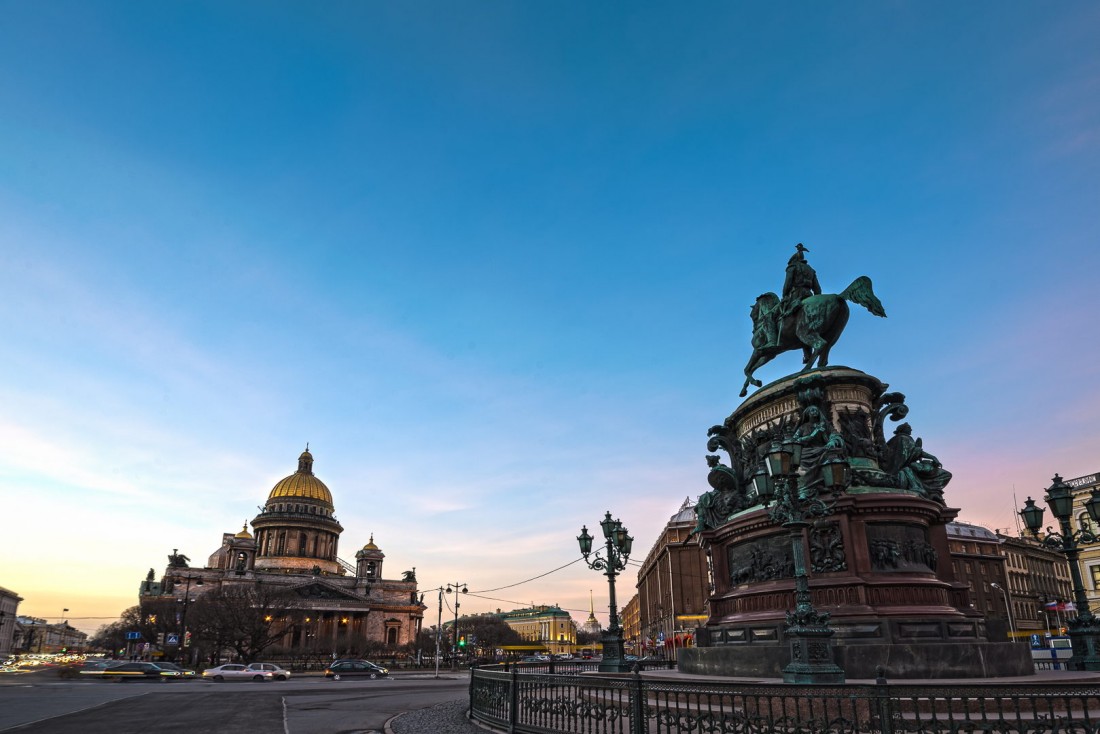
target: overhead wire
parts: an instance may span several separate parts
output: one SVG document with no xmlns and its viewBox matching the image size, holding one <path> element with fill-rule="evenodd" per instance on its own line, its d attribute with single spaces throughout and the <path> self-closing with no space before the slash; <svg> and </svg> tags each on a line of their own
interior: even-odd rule
<svg viewBox="0 0 1100 734">
<path fill-rule="evenodd" d="M 583 557 L 579 557 L 564 565 L 534 577 L 522 581 L 507 585 L 490 589 L 480 590 L 471 593 L 490 593 L 518 586 L 544 577 L 568 567 L 583 559 Z"/>
<path fill-rule="evenodd" d="M 532 603 L 487 596 L 485 594 L 516 587 L 545 577 L 569 567 L 584 559 L 582 555 L 566 564 L 524 580 L 495 588 L 466 592 L 469 596 L 485 600 L 517 605 L 522 607 Z M 456 611 L 451 606 L 447 594 L 443 594 L 443 600 L 448 612 L 452 614 Z M 591 611 L 586 609 L 577 609 L 558 607 L 566 611 L 577 612 L 581 613 Z M 627 560 L 627 564 L 641 566 L 639 562 Z"/>
</svg>

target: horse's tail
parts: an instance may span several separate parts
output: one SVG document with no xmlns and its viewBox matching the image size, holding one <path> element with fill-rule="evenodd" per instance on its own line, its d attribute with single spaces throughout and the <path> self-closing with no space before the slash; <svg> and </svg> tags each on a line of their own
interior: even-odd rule
<svg viewBox="0 0 1100 734">
<path fill-rule="evenodd" d="M 871 280 L 866 276 L 860 276 L 854 280 L 852 284 L 838 295 L 844 299 L 865 307 L 871 314 L 881 317 L 886 317 L 885 311 L 881 303 L 874 293 Z"/>
</svg>

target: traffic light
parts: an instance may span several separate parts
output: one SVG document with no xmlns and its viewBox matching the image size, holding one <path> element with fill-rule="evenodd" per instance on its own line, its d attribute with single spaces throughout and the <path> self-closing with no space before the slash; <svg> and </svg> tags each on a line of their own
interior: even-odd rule
<svg viewBox="0 0 1100 734">
<path fill-rule="evenodd" d="M 461 636 L 459 639 L 459 647 L 465 647 L 466 645 L 466 640 L 465 636 Z"/>
<path fill-rule="evenodd" d="M 157 634 L 157 644 L 163 646 L 165 643 L 165 633 L 162 632 Z"/>
<path fill-rule="evenodd" d="M 191 631 L 186 631 L 183 644 L 185 647 L 191 645 Z"/>
</svg>

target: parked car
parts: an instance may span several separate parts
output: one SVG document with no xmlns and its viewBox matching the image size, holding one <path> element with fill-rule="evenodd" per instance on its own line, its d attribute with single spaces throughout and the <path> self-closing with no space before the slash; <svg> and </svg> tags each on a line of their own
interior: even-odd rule
<svg viewBox="0 0 1100 734">
<path fill-rule="evenodd" d="M 161 680 L 166 681 L 185 678 L 185 674 L 180 670 L 174 670 L 155 663 L 145 662 L 124 662 L 119 664 L 105 667 L 101 669 L 82 670 L 80 674 L 97 675 L 102 678 L 117 681 L 128 679 Z"/>
<path fill-rule="evenodd" d="M 220 682 L 228 680 L 250 680 L 258 682 L 274 680 L 274 675 L 271 671 L 261 670 L 252 670 L 242 664 L 226 664 L 205 670 L 201 676 L 205 679 Z"/>
<path fill-rule="evenodd" d="M 388 676 L 388 669 L 365 660 L 337 660 L 327 667 L 324 674 L 326 678 L 330 678 L 334 680 L 340 680 L 344 678 L 359 677 L 373 679 Z"/>
<path fill-rule="evenodd" d="M 274 680 L 281 681 L 288 680 L 291 676 L 291 672 L 271 663 L 252 663 L 247 666 L 248 670 L 255 671 L 268 672 L 272 673 Z"/>
</svg>

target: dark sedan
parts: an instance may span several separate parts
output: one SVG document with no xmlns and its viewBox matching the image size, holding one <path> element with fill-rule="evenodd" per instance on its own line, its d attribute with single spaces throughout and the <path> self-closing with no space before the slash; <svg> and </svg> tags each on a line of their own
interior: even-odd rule
<svg viewBox="0 0 1100 734">
<path fill-rule="evenodd" d="M 324 677 L 339 680 L 345 678 L 366 678 L 373 679 L 388 676 L 387 669 L 365 660 L 336 660 L 325 670 Z"/>
</svg>

